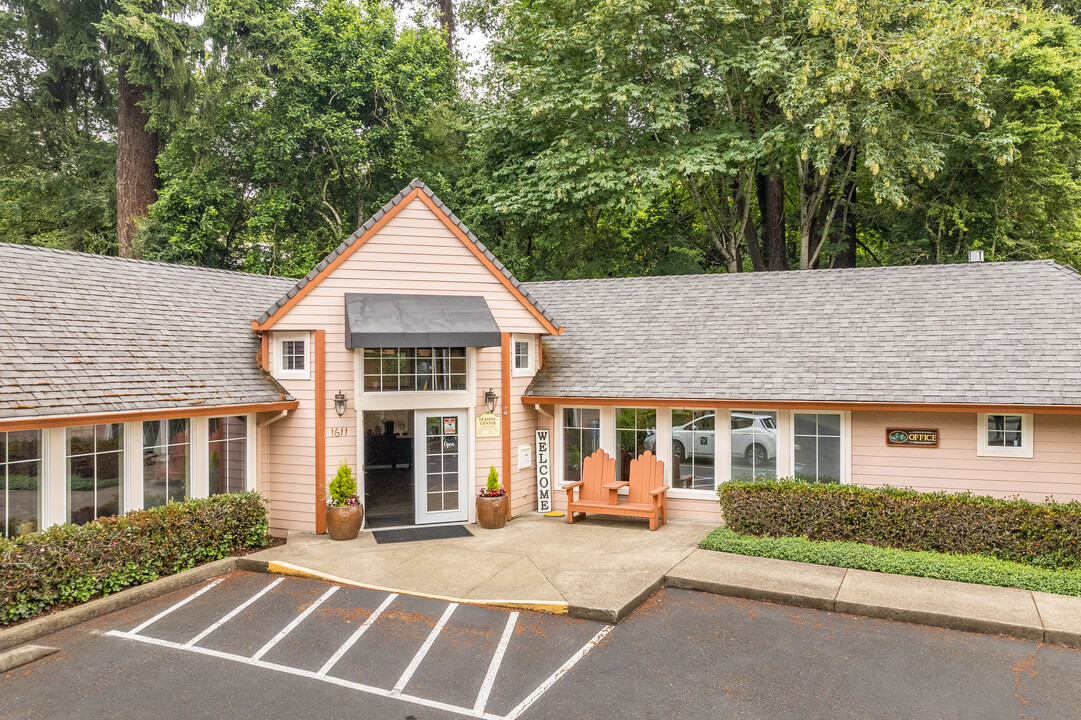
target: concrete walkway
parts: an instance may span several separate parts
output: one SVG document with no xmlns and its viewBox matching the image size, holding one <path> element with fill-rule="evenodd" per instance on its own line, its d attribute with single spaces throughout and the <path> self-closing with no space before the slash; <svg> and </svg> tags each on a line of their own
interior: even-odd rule
<svg viewBox="0 0 1081 720">
<path fill-rule="evenodd" d="M 698 544 L 715 524 L 674 521 L 651 533 L 641 520 L 598 517 L 570 524 L 563 519 L 532 514 L 515 518 L 500 530 L 485 530 L 476 525 L 468 526 L 474 537 L 378 545 L 369 531 L 352 541 L 338 542 L 310 533 L 291 533 L 285 545 L 246 556 L 245 561 L 268 562 L 272 571 L 304 574 L 305 570 L 360 585 L 478 603 L 532 607 L 566 612 L 581 618 L 615 623 L 661 586 L 666 573 L 696 550 Z"/>
<path fill-rule="evenodd" d="M 696 550 L 666 574 L 665 583 L 669 586 L 700 590 L 726 595 L 974 632 L 991 634 L 1081 648 L 1081 598 L 1023 590 L 857 570 L 701 550 Z"/>
</svg>

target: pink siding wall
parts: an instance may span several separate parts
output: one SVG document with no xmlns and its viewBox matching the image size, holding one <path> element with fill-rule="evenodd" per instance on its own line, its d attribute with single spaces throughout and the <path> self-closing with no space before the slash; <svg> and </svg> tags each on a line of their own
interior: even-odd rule
<svg viewBox="0 0 1081 720">
<path fill-rule="evenodd" d="M 423 203 L 415 199 L 284 315 L 269 332 L 317 330 L 326 330 L 326 470 L 328 482 L 343 460 L 357 470 L 356 394 L 353 351 L 345 348 L 344 297 L 345 292 L 373 292 L 483 296 L 503 332 L 534 334 L 545 332 L 539 322 Z M 314 530 L 315 511 L 314 488 L 314 415 L 312 409 L 314 382 L 283 379 L 281 383 L 301 401 L 299 409 L 269 427 L 267 461 L 261 471 L 260 486 L 269 488 L 271 526 L 280 529 Z M 501 357 L 499 348 L 485 348 L 477 351 L 475 412 L 484 412 L 483 392 L 491 387 L 501 394 Z M 483 482 L 491 465 L 502 471 L 501 439 L 475 439 L 476 481 Z M 527 412 L 518 397 L 528 381 L 512 383 L 514 397 L 506 399 L 511 407 L 512 448 L 525 431 Z M 347 413 L 340 420 L 333 409 L 333 397 L 340 389 L 347 397 Z M 331 437 L 334 428 L 346 428 L 345 437 Z M 521 512 L 518 497 L 514 497 L 514 513 Z"/>
<path fill-rule="evenodd" d="M 852 416 L 852 479 L 854 483 L 870 486 L 889 485 L 927 491 L 969 491 L 980 494 L 1004 497 L 1018 494 L 1027 499 L 1041 501 L 1050 495 L 1059 501 L 1081 500 L 1081 417 L 1062 415 L 1034 415 L 1033 459 L 977 457 L 977 414 L 947 413 L 894 413 L 853 411 Z M 886 426 L 912 429 L 937 428 L 940 433 L 940 446 L 935 448 L 886 447 L 885 441 Z"/>
</svg>

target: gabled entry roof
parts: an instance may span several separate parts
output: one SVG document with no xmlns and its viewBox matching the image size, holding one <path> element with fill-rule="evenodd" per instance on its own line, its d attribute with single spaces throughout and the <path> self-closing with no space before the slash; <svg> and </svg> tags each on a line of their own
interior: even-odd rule
<svg viewBox="0 0 1081 720">
<path fill-rule="evenodd" d="M 286 312 L 372 236 L 397 213 L 416 198 L 424 203 L 446 226 L 492 273 L 539 322 L 551 334 L 561 333 L 561 327 L 513 275 L 422 181 L 414 179 L 303 278 L 298 281 L 251 324 L 254 328 L 261 331 L 270 329 Z"/>
<path fill-rule="evenodd" d="M 362 294 L 346 293 L 345 298 L 346 348 L 413 347 L 496 347 L 501 345 L 501 332 L 484 298 L 479 296 L 409 295 L 393 294 Z"/>
</svg>

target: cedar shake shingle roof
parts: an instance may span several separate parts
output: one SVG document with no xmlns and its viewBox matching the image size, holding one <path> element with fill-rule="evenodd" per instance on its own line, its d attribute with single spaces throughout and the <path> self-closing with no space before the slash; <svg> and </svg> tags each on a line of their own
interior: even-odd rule
<svg viewBox="0 0 1081 720">
<path fill-rule="evenodd" d="M 565 334 L 545 339 L 544 365 L 528 390 L 531 395 L 565 397 L 1050 405 L 1081 405 L 1081 278 L 1075 270 L 1047 261 L 631 278 L 526 283 L 528 290 L 566 323 Z"/>
<path fill-rule="evenodd" d="M 527 284 L 521 283 L 512 274 L 435 194 L 420 179 L 414 179 L 355 232 L 347 238 L 304 277 L 297 281 L 256 319 L 261 324 L 268 320 L 294 296 L 317 277 L 339 256 L 349 248 L 414 190 L 419 189 L 432 201 L 484 256 L 515 288 L 521 291 L 527 301 L 550 323 L 557 329 L 560 325 L 532 295 L 526 290 Z"/>
<path fill-rule="evenodd" d="M 116 258 L 0 242 L 0 418 L 117 412 L 275 402 L 290 398 L 281 386 L 256 367 L 257 340 L 249 322 L 295 282 L 291 279 Z"/>
</svg>

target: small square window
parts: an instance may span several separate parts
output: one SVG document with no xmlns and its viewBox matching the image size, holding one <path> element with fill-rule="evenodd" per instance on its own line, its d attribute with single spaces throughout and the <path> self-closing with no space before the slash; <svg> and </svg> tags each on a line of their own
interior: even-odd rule
<svg viewBox="0 0 1081 720">
<path fill-rule="evenodd" d="M 275 337 L 276 352 L 274 366 L 275 377 L 293 379 L 309 379 L 308 346 L 308 333 L 292 333 Z"/>
<path fill-rule="evenodd" d="M 533 348 L 533 340 L 529 338 L 515 336 L 512 341 L 513 375 L 518 376 L 530 376 L 534 373 Z"/>
<path fill-rule="evenodd" d="M 1014 457 L 1032 458 L 1032 415 L 1022 414 L 979 414 L 977 425 L 977 454 L 981 456 Z"/>
</svg>

